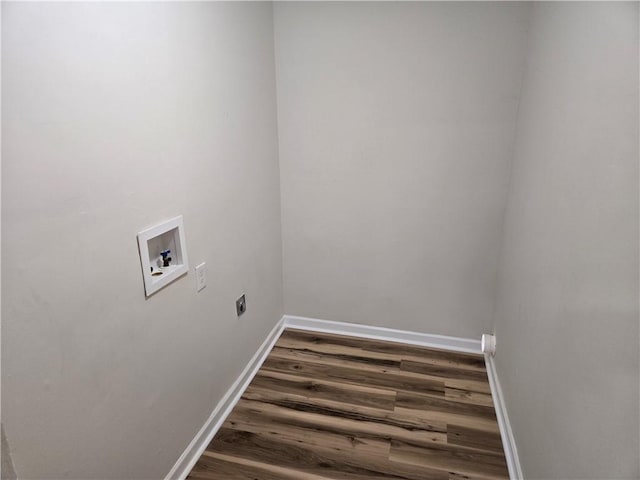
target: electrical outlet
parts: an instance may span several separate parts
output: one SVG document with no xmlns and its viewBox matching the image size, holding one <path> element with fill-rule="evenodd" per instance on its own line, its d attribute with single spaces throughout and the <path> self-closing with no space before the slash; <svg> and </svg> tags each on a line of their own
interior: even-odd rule
<svg viewBox="0 0 640 480">
<path fill-rule="evenodd" d="M 245 295 L 244 293 L 241 297 L 236 300 L 236 312 L 238 317 L 242 315 L 246 310 L 246 302 Z"/>
<path fill-rule="evenodd" d="M 195 267 L 196 284 L 198 292 L 205 288 L 207 283 L 206 276 L 206 263 L 203 262 Z"/>
</svg>

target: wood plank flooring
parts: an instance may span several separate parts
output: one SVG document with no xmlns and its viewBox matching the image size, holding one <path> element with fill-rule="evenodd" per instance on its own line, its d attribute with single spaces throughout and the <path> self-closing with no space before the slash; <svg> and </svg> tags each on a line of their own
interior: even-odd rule
<svg viewBox="0 0 640 480">
<path fill-rule="evenodd" d="M 508 473 L 483 357 L 378 341 L 286 329 L 243 396 L 188 476 L 189 479 L 220 480 L 353 480 L 378 479 L 413 480 L 508 479 Z"/>
</svg>

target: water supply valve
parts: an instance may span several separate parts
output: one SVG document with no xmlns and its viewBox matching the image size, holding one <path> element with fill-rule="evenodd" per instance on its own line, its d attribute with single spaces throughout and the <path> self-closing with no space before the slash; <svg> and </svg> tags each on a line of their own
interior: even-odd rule
<svg viewBox="0 0 640 480">
<path fill-rule="evenodd" d="M 162 257 L 163 267 L 167 267 L 170 266 L 170 262 L 172 261 L 172 258 L 168 256 L 171 252 L 170 250 L 163 250 L 165 251 L 161 251 L 160 254 Z"/>
</svg>

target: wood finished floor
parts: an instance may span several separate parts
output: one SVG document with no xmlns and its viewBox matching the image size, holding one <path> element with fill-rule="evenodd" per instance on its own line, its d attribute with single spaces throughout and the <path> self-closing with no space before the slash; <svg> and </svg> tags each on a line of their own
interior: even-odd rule
<svg viewBox="0 0 640 480">
<path fill-rule="evenodd" d="M 239 402 L 189 474 L 188 479 L 231 480 L 339 480 L 396 479 L 414 480 L 507 479 L 508 473 L 483 357 L 479 355 L 454 353 L 392 343 L 287 329 L 282 335 Z"/>
</svg>

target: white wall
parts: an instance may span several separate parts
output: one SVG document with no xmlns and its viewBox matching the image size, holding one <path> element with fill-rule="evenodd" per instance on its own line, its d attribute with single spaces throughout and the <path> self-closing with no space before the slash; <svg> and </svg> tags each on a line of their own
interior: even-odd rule
<svg viewBox="0 0 640 480">
<path fill-rule="evenodd" d="M 274 6 L 282 200 L 285 309 L 286 313 L 435 333 L 475 337 L 490 329 L 493 315 L 498 254 L 525 48 L 529 5 L 522 3 L 382 3 L 284 2 Z"/>
<path fill-rule="evenodd" d="M 282 313 L 280 211 L 272 15 L 270 3 L 3 3 L 2 44 L 2 182 L 2 416 L 19 478 L 161 478 L 166 474 Z M 183 214 L 191 263 L 208 263 L 208 287 L 196 294 L 193 271 L 145 301 L 136 240 L 137 231 L 178 214 Z M 247 294 L 248 312 L 236 320 L 234 300 L 243 292 Z"/>
<path fill-rule="evenodd" d="M 540 478 L 638 478 L 638 383 L 639 367 L 638 344 L 638 215 L 638 3 L 599 3 L 543 3 L 534 5 L 527 65 L 520 108 L 512 184 L 507 212 L 496 325 L 497 343 L 497 366 L 526 478 Z"/>
</svg>

